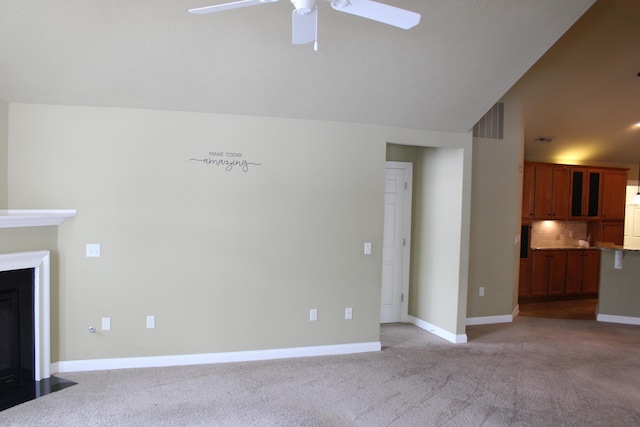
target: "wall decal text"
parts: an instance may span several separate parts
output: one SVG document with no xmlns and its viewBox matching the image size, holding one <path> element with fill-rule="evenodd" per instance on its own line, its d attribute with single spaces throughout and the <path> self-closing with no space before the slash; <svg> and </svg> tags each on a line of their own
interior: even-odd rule
<svg viewBox="0 0 640 427">
<path fill-rule="evenodd" d="M 244 153 L 221 151 L 210 151 L 207 158 L 190 158 L 189 161 L 200 162 L 209 165 L 223 168 L 226 171 L 232 171 L 235 167 L 245 173 L 249 171 L 250 167 L 263 165 L 262 163 L 252 162 L 244 159 Z"/>
</svg>

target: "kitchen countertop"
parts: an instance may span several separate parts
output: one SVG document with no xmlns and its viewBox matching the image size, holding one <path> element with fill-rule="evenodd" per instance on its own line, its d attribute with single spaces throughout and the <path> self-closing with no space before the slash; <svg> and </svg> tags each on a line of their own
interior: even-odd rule
<svg viewBox="0 0 640 427">
<path fill-rule="evenodd" d="M 596 246 L 585 247 L 577 246 L 554 246 L 552 247 L 531 247 L 531 250 L 595 250 L 600 248 Z"/>
<path fill-rule="evenodd" d="M 640 248 L 628 247 L 629 246 L 611 245 L 607 245 L 605 246 L 600 246 L 599 249 L 606 250 L 620 250 L 628 252 L 640 252 Z"/>
</svg>

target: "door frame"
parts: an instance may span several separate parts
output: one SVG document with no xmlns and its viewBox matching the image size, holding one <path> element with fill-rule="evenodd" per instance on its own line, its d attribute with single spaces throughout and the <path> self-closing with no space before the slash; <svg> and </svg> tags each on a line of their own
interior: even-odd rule
<svg viewBox="0 0 640 427">
<path fill-rule="evenodd" d="M 409 322 L 409 316 L 408 312 L 409 300 L 410 266 L 411 249 L 412 213 L 413 183 L 413 162 L 389 161 L 385 161 L 385 169 L 401 169 L 405 171 L 406 193 L 404 211 L 405 209 L 404 226 L 403 230 L 405 241 L 403 256 L 402 288 L 401 292 L 404 297 L 401 304 L 401 322 Z"/>
</svg>

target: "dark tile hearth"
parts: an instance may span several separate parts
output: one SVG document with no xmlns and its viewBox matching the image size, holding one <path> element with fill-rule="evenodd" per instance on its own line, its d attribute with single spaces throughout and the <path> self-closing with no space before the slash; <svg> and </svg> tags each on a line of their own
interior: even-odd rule
<svg viewBox="0 0 640 427">
<path fill-rule="evenodd" d="M 50 378 L 39 381 L 34 381 L 30 383 L 20 385 L 5 389 L 0 389 L 0 411 L 4 410 L 17 405 L 74 385 L 77 383 L 52 376 Z"/>
</svg>

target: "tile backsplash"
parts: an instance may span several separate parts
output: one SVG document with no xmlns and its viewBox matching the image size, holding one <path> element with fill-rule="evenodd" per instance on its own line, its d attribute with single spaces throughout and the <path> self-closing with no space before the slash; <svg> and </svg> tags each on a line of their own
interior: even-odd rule
<svg viewBox="0 0 640 427">
<path fill-rule="evenodd" d="M 573 246 L 578 246 L 578 239 L 587 240 L 587 223 L 579 221 L 533 221 L 531 232 L 531 247 L 550 247 Z"/>
</svg>

